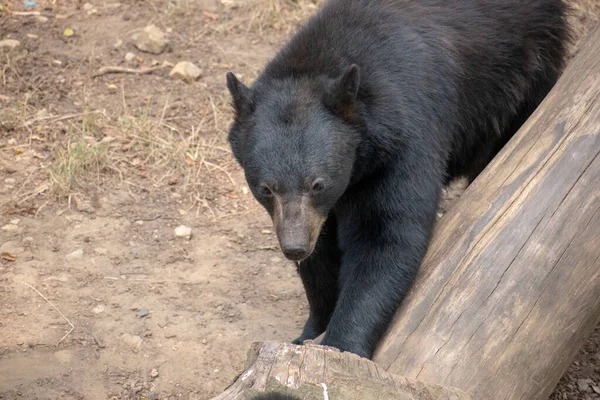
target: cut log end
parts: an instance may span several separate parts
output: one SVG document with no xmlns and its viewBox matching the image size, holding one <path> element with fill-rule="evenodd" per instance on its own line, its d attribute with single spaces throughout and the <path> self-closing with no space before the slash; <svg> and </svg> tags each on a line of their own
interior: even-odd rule
<svg viewBox="0 0 600 400">
<path fill-rule="evenodd" d="M 469 396 L 457 389 L 431 384 L 425 384 L 418 381 L 390 374 L 369 360 L 347 352 L 343 353 L 336 349 L 310 343 L 300 346 L 291 344 L 266 342 L 253 344 L 249 352 L 245 370 L 227 390 L 212 400 L 247 400 L 260 393 L 271 392 L 292 395 L 303 400 L 325 400 L 329 399 L 358 400 L 370 399 L 385 400 L 470 400 Z"/>
</svg>

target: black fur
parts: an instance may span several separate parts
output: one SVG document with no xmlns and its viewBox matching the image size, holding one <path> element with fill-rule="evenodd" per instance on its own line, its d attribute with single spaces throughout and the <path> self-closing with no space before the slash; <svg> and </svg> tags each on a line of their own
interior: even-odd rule
<svg viewBox="0 0 600 400">
<path fill-rule="evenodd" d="M 308 196 L 312 208 L 327 219 L 312 254 L 300 262 L 298 267 L 309 301 L 310 315 L 302 334 L 294 343 L 313 338 L 327 330 L 322 343 L 369 358 L 415 276 L 430 239 L 441 189 L 453 177 L 466 176 L 472 181 L 522 124 L 550 90 L 562 71 L 569 31 L 565 21 L 566 8 L 562 0 L 329 0 L 276 55 L 250 89 L 229 73 L 227 79 L 237 113 L 228 138 L 235 156 L 242 166 L 253 194 L 273 214 L 273 193 L 263 187 L 267 184 L 282 200 Z M 324 182 L 324 189 L 315 194 L 304 184 L 318 178 Z"/>
</svg>

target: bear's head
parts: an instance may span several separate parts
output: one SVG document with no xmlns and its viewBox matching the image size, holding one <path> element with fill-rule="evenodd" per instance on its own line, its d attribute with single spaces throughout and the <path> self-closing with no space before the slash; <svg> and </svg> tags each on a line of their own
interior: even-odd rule
<svg viewBox="0 0 600 400">
<path fill-rule="evenodd" d="M 234 155 L 244 170 L 247 182 L 253 194 L 269 213 L 272 219 L 282 251 L 288 259 L 299 261 L 306 258 L 313 252 L 323 224 L 329 212 L 344 193 L 349 184 L 360 138 L 357 95 L 359 86 L 359 68 L 353 64 L 337 77 L 317 76 L 296 76 L 276 78 L 265 75 L 259 78 L 251 88 L 244 85 L 231 72 L 227 74 L 227 85 L 231 95 L 235 116 L 228 138 Z"/>
</svg>

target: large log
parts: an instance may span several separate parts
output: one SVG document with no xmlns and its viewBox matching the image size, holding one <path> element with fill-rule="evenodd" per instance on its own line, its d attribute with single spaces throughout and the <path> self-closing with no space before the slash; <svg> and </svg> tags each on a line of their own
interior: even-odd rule
<svg viewBox="0 0 600 400">
<path fill-rule="evenodd" d="M 549 95 L 515 136 L 439 222 L 419 276 L 374 356 L 377 367 L 369 361 L 347 353 L 329 353 L 326 348 L 314 346 L 268 345 L 254 349 L 246 370 L 220 399 L 244 399 L 246 395 L 275 388 L 304 388 L 292 392 L 307 400 L 327 398 L 319 390 L 321 382 L 339 391 L 332 400 L 373 399 L 419 399 L 466 398 L 492 400 L 501 399 L 546 399 L 586 338 L 600 320 L 600 24 L 591 34 Z M 329 357 L 335 357 L 334 369 L 328 371 Z M 378 385 L 385 387 L 384 392 L 368 391 Z"/>
<path fill-rule="evenodd" d="M 600 315 L 600 25 L 590 35 L 555 87 L 517 134 L 439 222 L 419 277 L 374 356 L 376 362 L 390 372 L 422 381 L 461 388 L 475 399 L 546 399 L 571 362 L 582 343 L 599 321 Z"/>
</svg>

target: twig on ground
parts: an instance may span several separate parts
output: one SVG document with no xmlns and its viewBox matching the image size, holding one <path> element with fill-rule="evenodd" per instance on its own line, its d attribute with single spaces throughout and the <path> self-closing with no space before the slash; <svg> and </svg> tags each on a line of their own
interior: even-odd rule
<svg viewBox="0 0 600 400">
<path fill-rule="evenodd" d="M 101 114 L 105 112 L 98 110 L 90 111 L 81 113 L 69 114 L 61 116 L 49 116 L 36 118 L 32 120 L 25 122 L 24 125 L 26 127 L 31 125 L 37 122 L 42 121 L 48 120 L 48 122 L 53 123 L 79 117 L 85 116 L 91 114 L 96 114 L 100 113 Z"/>
<path fill-rule="evenodd" d="M 165 68 L 173 65 L 167 62 L 163 62 L 161 65 L 144 69 L 134 69 L 122 67 L 114 66 L 109 66 L 101 67 L 96 73 L 92 75 L 93 78 L 104 75 L 114 73 L 119 73 L 142 74 L 147 74 L 152 73 Z"/>
<path fill-rule="evenodd" d="M 202 161 L 209 171 L 212 172 L 208 167 L 210 167 L 209 166 L 219 170 L 226 174 L 230 181 L 234 187 L 236 186 L 236 182 L 235 181 L 229 172 L 224 168 L 218 165 L 202 160 L 204 161 Z"/>
<path fill-rule="evenodd" d="M 57 342 L 57 346 L 73 331 L 75 327 L 67 317 L 51 302 L 39 291 L 36 288 L 29 284 L 21 281 L 20 283 L 26 286 L 27 286 L 33 290 L 40 296 L 51 306 L 56 310 L 59 314 L 71 327 L 71 329 Z"/>
</svg>

